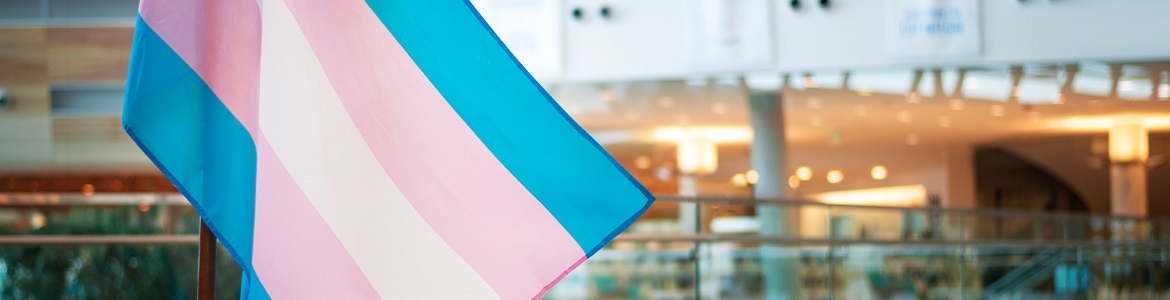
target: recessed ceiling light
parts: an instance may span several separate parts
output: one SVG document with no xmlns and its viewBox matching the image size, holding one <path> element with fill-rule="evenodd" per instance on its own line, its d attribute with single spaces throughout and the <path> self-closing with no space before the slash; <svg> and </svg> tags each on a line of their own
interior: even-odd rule
<svg viewBox="0 0 1170 300">
<path fill-rule="evenodd" d="M 871 170 L 871 177 L 876 180 L 884 180 L 888 175 L 888 171 L 884 166 L 878 165 L 879 166 L 874 166 Z"/>
<path fill-rule="evenodd" d="M 795 189 L 799 187 L 801 182 L 801 180 L 796 176 L 794 175 L 789 177 L 788 182 L 788 186 L 789 184 L 790 188 Z"/>
<path fill-rule="evenodd" d="M 1001 105 L 992 105 L 990 108 L 990 112 L 992 116 L 999 117 L 1001 117 L 1005 115 L 1005 108 Z"/>
<path fill-rule="evenodd" d="M 843 181 L 843 174 L 841 171 L 837 170 L 832 170 L 827 173 L 827 174 L 826 178 L 829 183 L 833 183 L 834 184 L 839 183 Z"/>
<path fill-rule="evenodd" d="M 737 173 L 731 178 L 731 182 L 733 186 L 738 187 L 746 187 L 747 183 L 745 175 L 741 173 Z"/>
<path fill-rule="evenodd" d="M 820 99 L 816 97 L 811 97 L 806 100 L 806 106 L 810 109 L 818 109 L 822 108 L 822 104 Z"/>
<path fill-rule="evenodd" d="M 938 124 L 940 127 L 947 128 L 951 127 L 952 123 L 951 117 L 947 116 L 940 116 L 938 119 Z"/>
<path fill-rule="evenodd" d="M 949 107 L 953 110 L 959 111 L 964 109 L 964 102 L 962 99 L 954 98 L 955 99 L 951 99 L 949 103 Z"/>
<path fill-rule="evenodd" d="M 652 164 L 652 160 L 647 156 L 642 155 L 644 156 L 637 156 L 635 159 L 634 164 L 637 169 L 641 170 L 645 170 L 650 168 Z"/>
<path fill-rule="evenodd" d="M 811 179 L 813 174 L 811 168 L 810 168 L 806 166 L 801 166 L 803 167 L 800 167 L 796 170 L 795 175 L 801 180 L 806 181 Z"/>
<path fill-rule="evenodd" d="M 906 111 L 900 111 L 897 116 L 898 121 L 902 123 L 907 123 L 911 121 L 911 116 L 910 112 Z"/>
<path fill-rule="evenodd" d="M 755 184 L 758 183 L 760 177 L 758 172 L 754 170 L 749 170 L 744 173 L 746 181 L 751 184 Z"/>
</svg>

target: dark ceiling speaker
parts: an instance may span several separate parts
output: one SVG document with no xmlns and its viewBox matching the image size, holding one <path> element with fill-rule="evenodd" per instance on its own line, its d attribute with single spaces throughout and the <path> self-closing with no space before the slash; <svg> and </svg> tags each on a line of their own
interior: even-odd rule
<svg viewBox="0 0 1170 300">
<path fill-rule="evenodd" d="M 827 9 L 829 8 L 831 3 L 830 0 L 819 0 L 818 2 L 819 6 L 823 9 Z"/>
<path fill-rule="evenodd" d="M 599 12 L 600 16 L 604 19 L 611 19 L 612 15 L 612 9 L 607 5 L 600 7 Z"/>
<path fill-rule="evenodd" d="M 790 0 L 789 3 L 791 9 L 795 11 L 800 9 L 801 4 L 800 1 L 801 0 Z"/>
<path fill-rule="evenodd" d="M 571 11 L 571 15 L 574 19 L 579 21 L 583 19 L 584 15 L 584 10 L 580 7 L 574 7 Z"/>
</svg>

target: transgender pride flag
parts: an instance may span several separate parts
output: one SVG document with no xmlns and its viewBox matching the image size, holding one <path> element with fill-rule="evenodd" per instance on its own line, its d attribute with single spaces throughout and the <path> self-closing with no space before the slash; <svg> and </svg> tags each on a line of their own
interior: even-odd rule
<svg viewBox="0 0 1170 300">
<path fill-rule="evenodd" d="M 467 1 L 456 0 L 142 0 L 123 116 L 125 129 L 154 162 L 183 192 L 244 270 L 243 298 L 535 299 L 620 232 L 649 206 L 652 197 L 568 117 L 510 54 Z"/>
</svg>

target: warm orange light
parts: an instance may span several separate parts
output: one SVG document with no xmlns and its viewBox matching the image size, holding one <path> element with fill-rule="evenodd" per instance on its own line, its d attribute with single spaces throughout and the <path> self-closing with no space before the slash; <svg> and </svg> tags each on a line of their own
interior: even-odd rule
<svg viewBox="0 0 1170 300">
<path fill-rule="evenodd" d="M 650 168 L 652 164 L 652 160 L 647 156 L 637 156 L 635 159 L 634 163 L 635 167 L 636 168 L 640 170 L 646 170 Z"/>
<path fill-rule="evenodd" d="M 1148 130 L 1139 122 L 1131 122 L 1123 124 L 1118 124 L 1111 128 L 1109 132 L 1109 156 L 1111 161 L 1115 163 L 1131 163 L 1144 162 L 1148 157 Z"/>
<path fill-rule="evenodd" d="M 871 177 L 876 180 L 884 180 L 888 175 L 888 171 L 884 166 L 878 165 L 879 166 L 874 166 L 871 170 Z"/>
<path fill-rule="evenodd" d="M 678 142 L 677 155 L 677 164 L 680 172 L 687 174 L 709 174 L 715 171 L 718 165 L 716 144 L 709 139 L 699 137 Z"/>
<path fill-rule="evenodd" d="M 653 136 L 655 140 L 663 142 L 679 142 L 690 139 L 699 138 L 707 139 L 715 143 L 742 143 L 751 141 L 752 137 L 752 131 L 745 127 L 719 126 L 696 126 L 682 127 L 673 126 L 654 129 Z"/>
<path fill-rule="evenodd" d="M 745 178 L 747 182 L 747 183 L 754 184 L 758 183 L 759 179 L 759 174 L 757 171 L 753 170 L 748 170 L 745 174 Z"/>
<path fill-rule="evenodd" d="M 39 229 L 46 225 L 47 221 L 45 214 L 39 211 L 33 211 L 29 216 L 28 225 L 33 229 Z"/>
<path fill-rule="evenodd" d="M 803 181 L 807 181 L 811 179 L 813 174 L 811 168 L 810 168 L 806 166 L 801 166 L 803 167 L 799 167 L 796 171 L 796 175 L 799 179 Z"/>
<path fill-rule="evenodd" d="M 747 181 L 744 174 L 735 174 L 731 179 L 731 181 L 732 185 L 738 188 L 746 187 L 747 185 Z"/>
<path fill-rule="evenodd" d="M 867 205 L 900 206 L 904 207 L 920 205 L 924 202 L 926 195 L 925 187 L 921 185 L 910 185 L 906 186 L 900 186 L 844 191 L 838 191 L 812 195 L 808 196 L 823 203 L 838 204 Z"/>
<path fill-rule="evenodd" d="M 990 112 L 992 116 L 999 117 L 1001 117 L 1005 115 L 1005 110 L 1004 106 L 1000 105 L 992 105 L 990 108 Z"/>
<path fill-rule="evenodd" d="M 963 100 L 961 99 L 956 98 L 950 100 L 949 105 L 952 110 L 963 110 L 964 106 Z"/>
<path fill-rule="evenodd" d="M 837 170 L 832 170 L 827 173 L 827 177 L 826 178 L 829 183 L 833 183 L 833 184 L 842 182 L 843 180 L 843 174 L 841 171 Z"/>
<path fill-rule="evenodd" d="M 1072 129 L 1103 130 L 1112 128 L 1116 125 L 1132 124 L 1136 122 L 1147 128 L 1170 128 L 1170 115 L 1148 114 L 1136 114 L 1132 115 L 1117 115 L 1095 116 L 1080 116 L 1049 122 L 1050 126 Z"/>
</svg>

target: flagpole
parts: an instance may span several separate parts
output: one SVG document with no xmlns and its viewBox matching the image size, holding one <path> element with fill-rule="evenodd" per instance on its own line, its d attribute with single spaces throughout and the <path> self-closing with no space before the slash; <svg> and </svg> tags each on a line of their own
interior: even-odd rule
<svg viewBox="0 0 1170 300">
<path fill-rule="evenodd" d="M 198 275 L 198 282 L 197 299 L 202 300 L 213 300 L 215 287 L 215 260 L 217 244 L 217 240 L 204 221 L 200 219 L 199 242 Z"/>
</svg>

